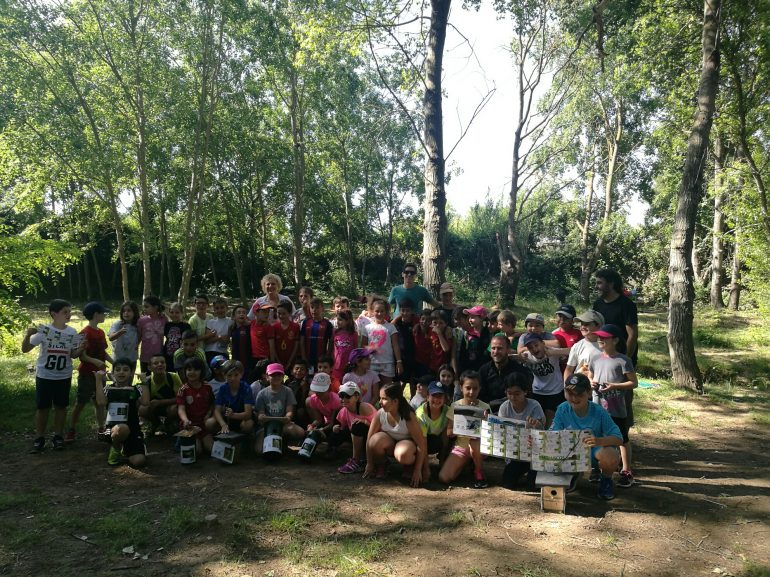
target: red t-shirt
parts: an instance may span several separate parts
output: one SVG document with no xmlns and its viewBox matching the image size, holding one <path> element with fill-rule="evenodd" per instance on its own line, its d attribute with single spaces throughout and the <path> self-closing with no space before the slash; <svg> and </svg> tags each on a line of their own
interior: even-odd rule
<svg viewBox="0 0 770 577">
<path fill-rule="evenodd" d="M 270 324 L 258 324 L 255 319 L 251 323 L 251 349 L 253 358 L 262 359 L 269 358 L 269 338 L 273 335 L 273 330 Z"/>
<path fill-rule="evenodd" d="M 564 348 L 571 348 L 572 346 L 583 338 L 580 330 L 574 328 L 566 331 L 560 328 L 553 331 L 552 333 Z"/>
<path fill-rule="evenodd" d="M 451 349 L 452 339 L 450 335 L 448 342 L 450 346 L 450 351 L 445 352 L 442 348 L 439 337 L 436 333 L 431 330 L 429 334 L 430 336 L 430 346 L 431 344 L 429 363 L 428 365 L 432 373 L 438 376 L 439 369 L 443 364 L 447 364 L 450 360 Z"/>
<path fill-rule="evenodd" d="M 415 347 L 415 361 L 425 366 L 429 366 L 431 361 L 432 345 L 430 337 L 417 327 L 415 327 L 413 331 Z"/>
<path fill-rule="evenodd" d="M 179 406 L 185 406 L 187 416 L 194 426 L 205 429 L 205 419 L 208 412 L 214 403 L 214 396 L 211 387 L 208 383 L 204 383 L 198 388 L 193 388 L 186 384 L 182 385 L 177 394 L 175 403 Z"/>
<path fill-rule="evenodd" d="M 290 371 L 291 367 L 287 366 L 296 344 L 299 340 L 300 325 L 294 322 L 290 322 L 288 326 L 284 329 L 279 320 L 271 325 L 271 336 L 275 341 L 275 349 L 278 360 L 284 367 L 285 371 Z"/>
<path fill-rule="evenodd" d="M 103 330 L 97 327 L 95 328 L 88 325 L 82 329 L 80 333 L 86 341 L 85 354 L 92 358 L 104 361 L 106 360 L 107 342 L 105 334 Z M 81 361 L 78 370 L 80 374 L 90 374 L 102 369 L 97 367 L 93 364 Z"/>
</svg>

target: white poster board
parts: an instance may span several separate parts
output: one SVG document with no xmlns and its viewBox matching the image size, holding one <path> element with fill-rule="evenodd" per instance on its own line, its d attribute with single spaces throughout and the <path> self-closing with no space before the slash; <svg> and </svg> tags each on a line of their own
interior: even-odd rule
<svg viewBox="0 0 770 577">
<path fill-rule="evenodd" d="M 454 415 L 452 425 L 452 431 L 454 435 L 475 438 L 480 438 L 483 419 L 484 410 L 473 406 L 454 406 Z"/>
<path fill-rule="evenodd" d="M 525 461 L 531 461 L 531 455 L 529 437 L 529 432 L 524 421 L 490 415 L 487 420 L 482 422 L 481 435 L 481 452 L 490 456 Z"/>
<path fill-rule="evenodd" d="M 591 435 L 590 431 L 571 430 L 551 431 L 530 430 L 532 470 L 558 473 L 571 473 L 591 470 L 590 448 L 583 443 L 584 438 Z"/>
</svg>

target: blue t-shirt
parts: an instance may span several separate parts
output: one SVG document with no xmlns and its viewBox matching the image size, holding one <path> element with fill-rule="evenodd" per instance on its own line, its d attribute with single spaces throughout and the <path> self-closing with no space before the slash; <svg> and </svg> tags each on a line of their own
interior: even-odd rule
<svg viewBox="0 0 770 577">
<path fill-rule="evenodd" d="M 622 435 L 620 430 L 606 410 L 597 404 L 590 402 L 588 404 L 588 412 L 584 417 L 579 417 L 568 402 L 563 402 L 558 406 L 551 428 L 553 431 L 570 429 L 577 430 L 590 429 L 595 437 L 601 437 L 614 436 L 622 440 Z"/>
<path fill-rule="evenodd" d="M 393 287 L 388 298 L 388 303 L 397 305 L 392 315 L 395 317 L 400 314 L 400 309 L 399 305 L 400 301 L 406 298 L 412 301 L 414 310 L 418 312 L 423 308 L 423 302 L 432 303 L 434 299 L 428 290 L 424 287 L 420 285 L 415 285 L 407 289 L 403 285 L 399 285 Z"/>
<path fill-rule="evenodd" d="M 246 404 L 253 406 L 255 405 L 255 400 L 250 386 L 241 381 L 237 392 L 234 396 L 230 390 L 230 386 L 226 384 L 220 387 L 216 395 L 216 405 L 224 407 L 230 407 L 234 412 L 239 413 L 243 412 Z"/>
</svg>

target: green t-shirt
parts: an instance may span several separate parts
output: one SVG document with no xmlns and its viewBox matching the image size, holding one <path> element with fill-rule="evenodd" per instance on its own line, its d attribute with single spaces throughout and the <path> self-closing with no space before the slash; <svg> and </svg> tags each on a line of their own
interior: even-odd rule
<svg viewBox="0 0 770 577">
<path fill-rule="evenodd" d="M 447 416 L 449 409 L 448 405 L 443 405 L 439 417 L 434 420 L 430 418 L 430 411 L 427 403 L 421 405 L 416 411 L 416 416 L 424 435 L 439 435 L 446 430 L 448 420 Z"/>
</svg>

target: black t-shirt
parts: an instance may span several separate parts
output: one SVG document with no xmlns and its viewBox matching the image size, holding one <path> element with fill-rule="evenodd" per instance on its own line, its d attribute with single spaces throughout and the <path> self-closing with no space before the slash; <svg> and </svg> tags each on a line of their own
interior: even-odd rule
<svg viewBox="0 0 770 577">
<path fill-rule="evenodd" d="M 451 328 L 455 327 L 454 319 L 455 313 L 460 307 L 456 305 L 450 308 L 445 308 L 442 306 L 433 310 L 439 311 L 446 324 Z"/>
<path fill-rule="evenodd" d="M 638 316 L 636 303 L 621 293 L 616 300 L 609 303 L 600 298 L 595 301 L 592 308 L 603 315 L 605 320 L 605 324 L 611 324 L 615 325 L 620 329 L 622 336 L 617 347 L 618 352 L 626 354 L 628 333 L 625 326 L 638 326 Z M 631 359 L 636 363 L 636 358 Z"/>
<path fill-rule="evenodd" d="M 532 377 L 532 373 L 528 368 L 514 360 L 508 359 L 507 363 L 499 369 L 493 361 L 489 361 L 480 367 L 479 371 L 481 387 L 478 398 L 483 401 L 489 403 L 496 400 L 504 399 L 506 395 L 506 378 L 513 373 L 522 373 L 528 375 L 531 383 Z"/>
<path fill-rule="evenodd" d="M 415 323 L 407 323 L 403 321 L 403 318 L 399 318 L 394 324 L 398 332 L 399 345 L 402 358 L 405 364 L 413 362 L 415 358 L 415 345 L 412 331 Z"/>
</svg>

